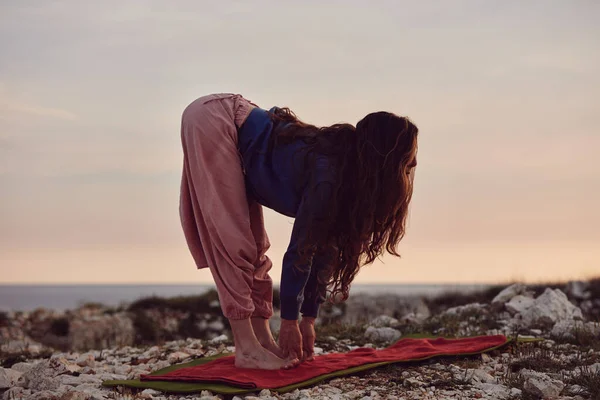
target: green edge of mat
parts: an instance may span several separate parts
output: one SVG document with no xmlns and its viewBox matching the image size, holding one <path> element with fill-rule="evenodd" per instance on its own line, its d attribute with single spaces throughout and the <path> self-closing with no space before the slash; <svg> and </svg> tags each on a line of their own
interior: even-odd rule
<svg viewBox="0 0 600 400">
<path fill-rule="evenodd" d="M 237 388 L 229 385 L 213 383 L 197 383 L 162 381 L 142 381 L 138 380 L 106 380 L 101 385 L 109 387 L 123 386 L 135 388 L 151 389 L 158 390 L 169 393 L 185 393 L 198 392 L 204 390 L 208 390 L 215 393 L 224 394 L 242 394 L 256 392 L 261 390 L 260 388 L 252 389 Z M 299 383 L 269 390 L 281 393 L 286 393 L 296 389 L 306 387 L 331 378 L 342 376 L 390 364 L 399 363 L 417 362 L 433 358 L 453 356 L 468 356 L 475 355 L 495 350 L 505 346 L 514 341 L 525 343 L 543 341 L 543 338 L 507 338 L 506 342 L 494 347 L 489 348 L 478 352 L 454 354 L 439 354 L 422 358 L 397 361 L 390 361 L 367 364 L 326 374 Z M 153 372 L 148 375 L 156 375 L 165 373 L 182 368 L 194 366 L 203 364 L 224 356 L 232 355 L 232 353 L 222 353 L 217 355 L 209 357 L 197 359 L 187 363 L 174 365 Z M 408 335 L 403 338 L 437 338 L 440 336 L 430 336 L 418 335 Z"/>
</svg>

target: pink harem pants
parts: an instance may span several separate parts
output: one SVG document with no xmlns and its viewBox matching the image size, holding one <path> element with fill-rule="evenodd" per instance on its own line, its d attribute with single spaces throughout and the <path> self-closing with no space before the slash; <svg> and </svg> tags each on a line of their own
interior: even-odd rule
<svg viewBox="0 0 600 400">
<path fill-rule="evenodd" d="M 183 112 L 181 130 L 181 135 L 184 157 L 179 208 L 182 226 L 187 243 L 198 269 L 209 268 L 214 278 L 224 316 L 229 319 L 244 319 L 252 317 L 270 318 L 273 314 L 272 305 L 273 292 L 271 279 L 268 273 L 273 264 L 266 254 L 270 244 L 264 225 L 262 206 L 247 197 L 241 157 L 237 146 L 238 138 L 237 128 L 241 126 L 255 105 L 237 94 L 214 94 L 196 99 Z"/>
</svg>

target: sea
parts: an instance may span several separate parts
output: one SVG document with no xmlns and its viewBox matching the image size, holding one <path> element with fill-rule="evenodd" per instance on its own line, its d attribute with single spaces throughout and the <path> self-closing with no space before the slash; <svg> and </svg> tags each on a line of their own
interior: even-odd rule
<svg viewBox="0 0 600 400">
<path fill-rule="evenodd" d="M 144 297 L 170 297 L 202 294 L 215 287 L 211 284 L 181 285 L 168 284 L 162 285 L 134 284 L 76 284 L 54 285 L 23 285 L 19 284 L 7 285 L 0 285 L 0 311 L 29 311 L 39 308 L 52 309 L 62 311 L 75 308 L 86 303 L 99 303 L 109 306 L 116 306 L 125 305 Z M 405 296 L 433 296 L 448 292 L 468 292 L 485 289 L 490 286 L 483 284 L 460 285 L 444 284 L 439 285 L 425 284 L 354 284 L 351 289 L 350 295 L 357 293 L 380 294 L 393 294 Z"/>
</svg>

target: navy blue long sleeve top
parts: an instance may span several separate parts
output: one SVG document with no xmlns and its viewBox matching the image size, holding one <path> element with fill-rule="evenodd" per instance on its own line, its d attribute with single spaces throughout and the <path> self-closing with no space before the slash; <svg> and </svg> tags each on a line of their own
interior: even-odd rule
<svg viewBox="0 0 600 400">
<path fill-rule="evenodd" d="M 311 263 L 295 268 L 300 256 L 299 250 L 308 233 L 308 221 L 314 216 L 321 216 L 327 213 L 326 205 L 332 191 L 335 177 L 330 159 L 322 155 L 317 155 L 314 169 L 305 164 L 303 148 L 306 144 L 301 139 L 285 144 L 281 143 L 271 149 L 269 145 L 274 128 L 274 124 L 268 112 L 260 108 L 254 108 L 238 132 L 238 145 L 242 158 L 248 195 L 253 197 L 262 205 L 295 219 L 290 242 L 283 259 L 280 288 L 281 308 L 281 318 L 291 320 L 298 319 L 300 311 L 304 316 L 316 317 L 320 305 L 324 300 L 317 289 L 317 273 L 325 261 L 319 254 L 318 250 Z"/>
</svg>

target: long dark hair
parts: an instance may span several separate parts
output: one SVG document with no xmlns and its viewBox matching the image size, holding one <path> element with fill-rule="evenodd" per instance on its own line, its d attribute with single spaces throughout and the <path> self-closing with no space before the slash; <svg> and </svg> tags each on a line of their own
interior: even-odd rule
<svg viewBox="0 0 600 400">
<path fill-rule="evenodd" d="M 317 127 L 303 122 L 288 108 L 275 108 L 271 114 L 275 125 L 272 146 L 297 140 L 305 141 L 305 158 L 314 164 L 317 153 L 331 158 L 336 172 L 337 184 L 332 194 L 326 217 L 313 218 L 309 223 L 309 233 L 305 245 L 300 250 L 302 264 L 309 263 L 317 251 L 326 255 L 328 262 L 325 268 L 319 272 L 319 283 L 321 294 L 330 289 L 330 300 L 338 299 L 343 301 L 348 297 L 351 283 L 362 266 L 372 263 L 386 250 L 390 254 L 400 257 L 396 247 L 405 234 L 405 226 L 413 189 L 414 169 L 416 162 L 418 128 L 407 118 L 384 112 L 370 113 L 357 123 L 356 127 L 350 124 L 337 124 L 325 127 Z"/>
</svg>

